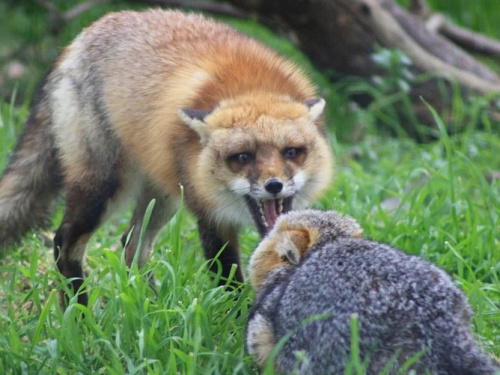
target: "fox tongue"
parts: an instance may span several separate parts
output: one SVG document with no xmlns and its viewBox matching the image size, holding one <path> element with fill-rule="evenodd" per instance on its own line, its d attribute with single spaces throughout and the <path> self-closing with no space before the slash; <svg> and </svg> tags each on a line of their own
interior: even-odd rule
<svg viewBox="0 0 500 375">
<path fill-rule="evenodd" d="M 276 200 L 271 199 L 262 202 L 262 211 L 265 222 L 267 225 L 267 229 L 269 230 L 273 228 L 276 221 L 280 213 L 278 211 L 277 204 Z"/>
</svg>

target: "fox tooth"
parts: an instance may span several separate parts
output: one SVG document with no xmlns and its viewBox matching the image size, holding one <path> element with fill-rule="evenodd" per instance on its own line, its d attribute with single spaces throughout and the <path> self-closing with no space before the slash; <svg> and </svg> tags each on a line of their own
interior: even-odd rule
<svg viewBox="0 0 500 375">
<path fill-rule="evenodd" d="M 264 216 L 261 216 L 262 220 L 263 223 L 266 228 L 268 228 L 268 223 L 266 221 Z"/>
<path fill-rule="evenodd" d="M 268 225 L 265 218 L 263 207 L 263 202 L 258 202 L 258 205 L 261 217 L 261 220 L 265 228 L 268 228 Z"/>
<path fill-rule="evenodd" d="M 264 217 L 263 205 L 262 202 L 258 202 L 259 210 L 262 217 Z"/>
<path fill-rule="evenodd" d="M 278 212 L 280 215 L 283 211 L 283 199 L 279 199 L 278 202 Z"/>
</svg>

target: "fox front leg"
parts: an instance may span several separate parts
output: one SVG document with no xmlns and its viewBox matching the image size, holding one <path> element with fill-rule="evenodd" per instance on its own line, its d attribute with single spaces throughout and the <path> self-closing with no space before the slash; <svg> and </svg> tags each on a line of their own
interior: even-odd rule
<svg viewBox="0 0 500 375">
<path fill-rule="evenodd" d="M 214 260 L 219 253 L 217 260 L 220 262 L 222 280 L 218 283 L 225 286 L 225 281 L 229 278 L 233 264 L 238 266 L 231 286 L 237 286 L 235 282 L 243 282 L 244 278 L 242 272 L 238 244 L 238 228 L 233 227 L 225 228 L 217 228 L 203 220 L 199 220 L 198 225 L 200 238 L 205 254 L 206 260 Z M 210 266 L 210 270 L 217 274 L 219 266 L 215 260 Z M 222 252 L 219 251 L 224 248 Z"/>
</svg>

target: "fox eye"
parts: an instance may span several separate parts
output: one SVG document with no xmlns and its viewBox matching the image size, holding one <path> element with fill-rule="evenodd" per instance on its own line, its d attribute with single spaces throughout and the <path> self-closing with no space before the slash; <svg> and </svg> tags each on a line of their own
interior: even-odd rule
<svg viewBox="0 0 500 375">
<path fill-rule="evenodd" d="M 253 154 L 252 154 L 248 152 L 244 152 L 242 153 L 238 153 L 230 156 L 228 159 L 230 162 L 234 162 L 240 164 L 246 164 L 253 160 Z"/>
<path fill-rule="evenodd" d="M 296 158 L 304 152 L 304 148 L 298 147 L 287 147 L 283 152 L 283 157 L 289 159 L 294 159 Z"/>
</svg>

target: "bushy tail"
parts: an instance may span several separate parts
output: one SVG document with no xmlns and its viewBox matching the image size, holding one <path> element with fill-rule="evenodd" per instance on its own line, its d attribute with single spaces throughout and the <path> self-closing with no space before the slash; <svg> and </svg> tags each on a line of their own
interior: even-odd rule
<svg viewBox="0 0 500 375">
<path fill-rule="evenodd" d="M 54 140 L 50 130 L 50 120 L 49 107 L 42 98 L 39 103 L 34 106 L 25 126 L 24 132 L 12 155 L 9 163 L 0 179 L 0 248 L 12 243 L 31 229 L 39 227 L 46 227 L 49 223 L 49 215 L 54 202 L 62 186 L 62 178 Z M 43 87 L 38 91 L 43 91 Z"/>
</svg>

